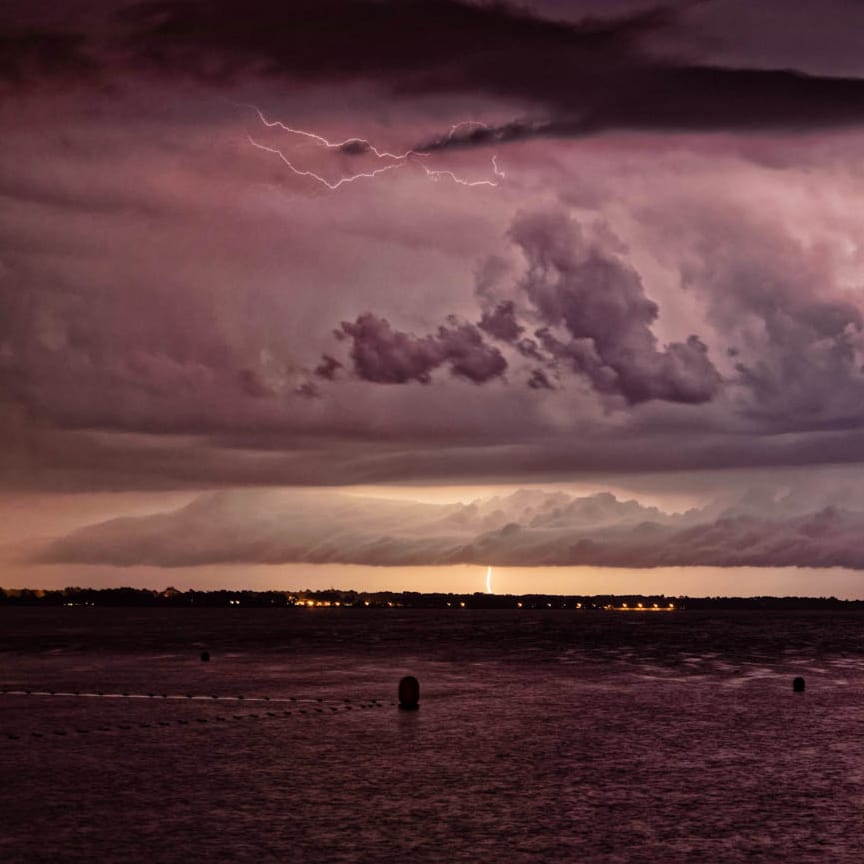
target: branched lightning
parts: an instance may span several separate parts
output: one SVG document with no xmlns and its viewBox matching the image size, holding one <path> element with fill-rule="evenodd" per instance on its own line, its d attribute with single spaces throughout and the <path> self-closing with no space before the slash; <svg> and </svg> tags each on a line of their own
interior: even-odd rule
<svg viewBox="0 0 864 864">
<path fill-rule="evenodd" d="M 306 137 L 329 149 L 337 149 L 346 152 L 371 152 L 378 158 L 390 158 L 396 160 L 404 160 L 413 155 L 426 157 L 428 154 L 410 150 L 398 154 L 382 151 L 373 146 L 367 139 L 352 137 L 339 142 L 333 142 L 313 132 L 290 127 L 278 120 L 274 121 L 268 120 L 261 110 L 251 105 L 255 111 L 262 124 L 268 128 L 278 128 L 288 133 Z"/>
<path fill-rule="evenodd" d="M 487 186 L 496 188 L 499 184 L 497 179 L 468 180 L 450 170 L 430 168 L 421 161 L 430 157 L 430 153 L 413 150 L 397 153 L 379 149 L 366 139 L 358 137 L 351 137 L 341 141 L 332 141 L 313 131 L 291 127 L 279 120 L 271 120 L 256 106 L 248 105 L 255 113 L 261 124 L 268 129 L 278 129 L 288 134 L 303 137 L 319 146 L 351 155 L 370 154 L 380 160 L 391 160 L 385 165 L 378 168 L 341 177 L 334 182 L 313 171 L 300 167 L 281 149 L 264 144 L 247 134 L 247 140 L 255 148 L 276 156 L 295 175 L 309 178 L 332 191 L 361 179 L 372 179 L 383 173 L 411 164 L 420 166 L 430 180 L 436 181 L 445 178 L 459 185 L 470 187 Z M 452 137 L 460 128 L 477 126 L 487 128 L 486 124 L 479 121 L 468 120 L 453 124 L 447 137 Z M 503 179 L 506 175 L 498 166 L 495 154 L 491 159 L 493 177 Z"/>
<path fill-rule="evenodd" d="M 247 134 L 247 139 L 251 145 L 258 149 L 278 156 L 283 163 L 297 176 L 308 177 L 323 185 L 333 191 L 346 184 L 365 178 L 373 178 L 383 173 L 404 166 L 404 162 L 395 162 L 368 172 L 363 172 L 343 177 L 333 183 L 315 172 L 298 168 L 289 160 L 281 150 L 270 147 L 254 140 L 251 136 Z"/>
<path fill-rule="evenodd" d="M 436 182 L 443 177 L 449 178 L 454 182 L 460 185 L 469 187 L 486 186 L 497 187 L 498 183 L 496 180 L 486 179 L 471 181 L 463 179 L 450 170 L 431 169 L 424 165 L 421 165 L 427 177 Z M 503 177 L 504 175 L 498 168 L 493 155 L 492 159 L 493 171 L 496 176 Z"/>
</svg>

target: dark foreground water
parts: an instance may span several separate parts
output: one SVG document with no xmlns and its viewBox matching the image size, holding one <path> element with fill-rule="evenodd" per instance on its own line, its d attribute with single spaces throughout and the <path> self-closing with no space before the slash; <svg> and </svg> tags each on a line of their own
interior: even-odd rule
<svg viewBox="0 0 864 864">
<path fill-rule="evenodd" d="M 0 610 L 0 689 L 0 731 L 0 862 L 617 862 L 864 862 L 864 616 L 826 613 L 689 613 L 625 615 L 615 613 L 380 610 L 123 610 L 65 608 Z M 408 672 L 421 679 L 421 710 L 403 713 L 393 705 L 397 681 Z M 806 693 L 792 693 L 792 676 L 806 676 Z M 213 660 L 198 660 L 205 647 Z"/>
</svg>

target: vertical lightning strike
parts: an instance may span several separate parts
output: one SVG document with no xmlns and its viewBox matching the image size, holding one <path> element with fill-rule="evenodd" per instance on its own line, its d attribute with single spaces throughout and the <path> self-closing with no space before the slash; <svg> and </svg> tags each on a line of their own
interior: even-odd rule
<svg viewBox="0 0 864 864">
<path fill-rule="evenodd" d="M 388 164 L 376 169 L 342 177 L 335 181 L 331 181 L 316 172 L 298 167 L 281 149 L 265 145 L 247 134 L 247 140 L 253 147 L 277 156 L 289 170 L 297 176 L 310 178 L 331 191 L 361 179 L 372 179 L 385 172 L 411 164 L 418 164 L 423 170 L 427 178 L 436 182 L 442 178 L 446 178 L 459 185 L 470 187 L 488 186 L 495 187 L 499 185 L 497 180 L 487 179 L 469 181 L 448 170 L 430 168 L 418 160 L 429 158 L 431 154 L 414 150 L 397 153 L 379 149 L 366 139 L 353 137 L 340 141 L 332 141 L 312 131 L 291 127 L 281 121 L 268 119 L 256 105 L 245 105 L 255 112 L 260 123 L 267 129 L 278 129 L 289 134 L 303 137 L 322 147 L 347 153 L 370 153 L 378 159 L 391 160 Z M 452 125 L 447 137 L 452 137 L 460 128 L 476 126 L 488 128 L 486 124 L 479 121 L 468 120 Z M 497 163 L 497 158 L 494 154 L 491 159 L 493 175 L 502 179 L 506 176 Z"/>
<path fill-rule="evenodd" d="M 492 594 L 491 580 L 492 578 L 492 567 L 488 565 L 486 576 L 486 594 Z"/>
</svg>

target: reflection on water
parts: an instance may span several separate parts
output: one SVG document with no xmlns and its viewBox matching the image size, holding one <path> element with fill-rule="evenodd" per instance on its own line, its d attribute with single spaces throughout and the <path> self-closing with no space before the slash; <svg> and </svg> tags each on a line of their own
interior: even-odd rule
<svg viewBox="0 0 864 864">
<path fill-rule="evenodd" d="M 129 695 L 129 699 L 0 694 L 0 861 L 23 861 L 425 861 L 736 862 L 741 861 L 858 862 L 864 859 L 859 817 L 864 793 L 864 659 L 861 617 L 847 614 L 678 613 L 668 616 L 618 616 L 607 613 L 305 610 L 187 610 L 0 610 L 0 684 L 6 688 Z M 421 711 L 400 713 L 395 706 L 397 681 L 410 672 L 421 681 Z M 807 678 L 806 693 L 792 693 L 793 675 Z M 233 696 L 234 701 L 187 696 Z M 212 662 L 198 660 L 206 646 Z"/>
</svg>

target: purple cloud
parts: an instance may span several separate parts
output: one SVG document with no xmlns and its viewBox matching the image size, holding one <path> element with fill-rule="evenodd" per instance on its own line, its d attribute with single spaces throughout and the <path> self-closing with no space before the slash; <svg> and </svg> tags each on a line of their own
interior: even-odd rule
<svg viewBox="0 0 864 864">
<path fill-rule="evenodd" d="M 711 400 L 720 389 L 721 377 L 709 359 L 707 346 L 696 336 L 691 336 L 683 343 L 671 343 L 660 351 L 651 328 L 658 315 L 658 305 L 646 297 L 639 274 L 619 256 L 615 238 L 587 240 L 579 224 L 560 213 L 537 213 L 518 216 L 509 234 L 525 255 L 529 268 L 519 285 L 543 327 L 536 333 L 542 346 L 553 358 L 569 363 L 574 370 L 588 377 L 598 392 L 620 394 L 630 405 L 654 399 L 694 404 Z M 565 329 L 570 338 L 562 341 L 551 333 L 553 327 Z"/>
<path fill-rule="evenodd" d="M 462 563 L 507 566 L 567 566 L 586 565 L 620 567 L 700 566 L 788 566 L 864 568 L 864 511 L 827 507 L 803 513 L 784 513 L 782 507 L 765 506 L 761 515 L 746 510 L 712 513 L 710 508 L 672 514 L 603 492 L 585 497 L 524 490 L 508 496 L 480 499 L 469 504 L 439 505 L 360 498 L 332 493 L 229 492 L 202 496 L 177 512 L 117 519 L 84 528 L 45 546 L 37 558 L 43 562 L 179 567 L 221 563 L 334 563 L 400 566 Z"/>
<path fill-rule="evenodd" d="M 478 384 L 501 377 L 508 365 L 499 350 L 484 343 L 482 335 L 474 325 L 451 318 L 446 325 L 440 326 L 435 334 L 421 337 L 393 329 L 387 320 L 370 313 L 359 315 L 355 322 L 341 322 L 340 331 L 351 340 L 350 352 L 356 374 L 362 379 L 376 383 L 399 384 L 415 381 L 425 384 L 430 383 L 432 371 L 445 364 L 453 374 Z"/>
</svg>

